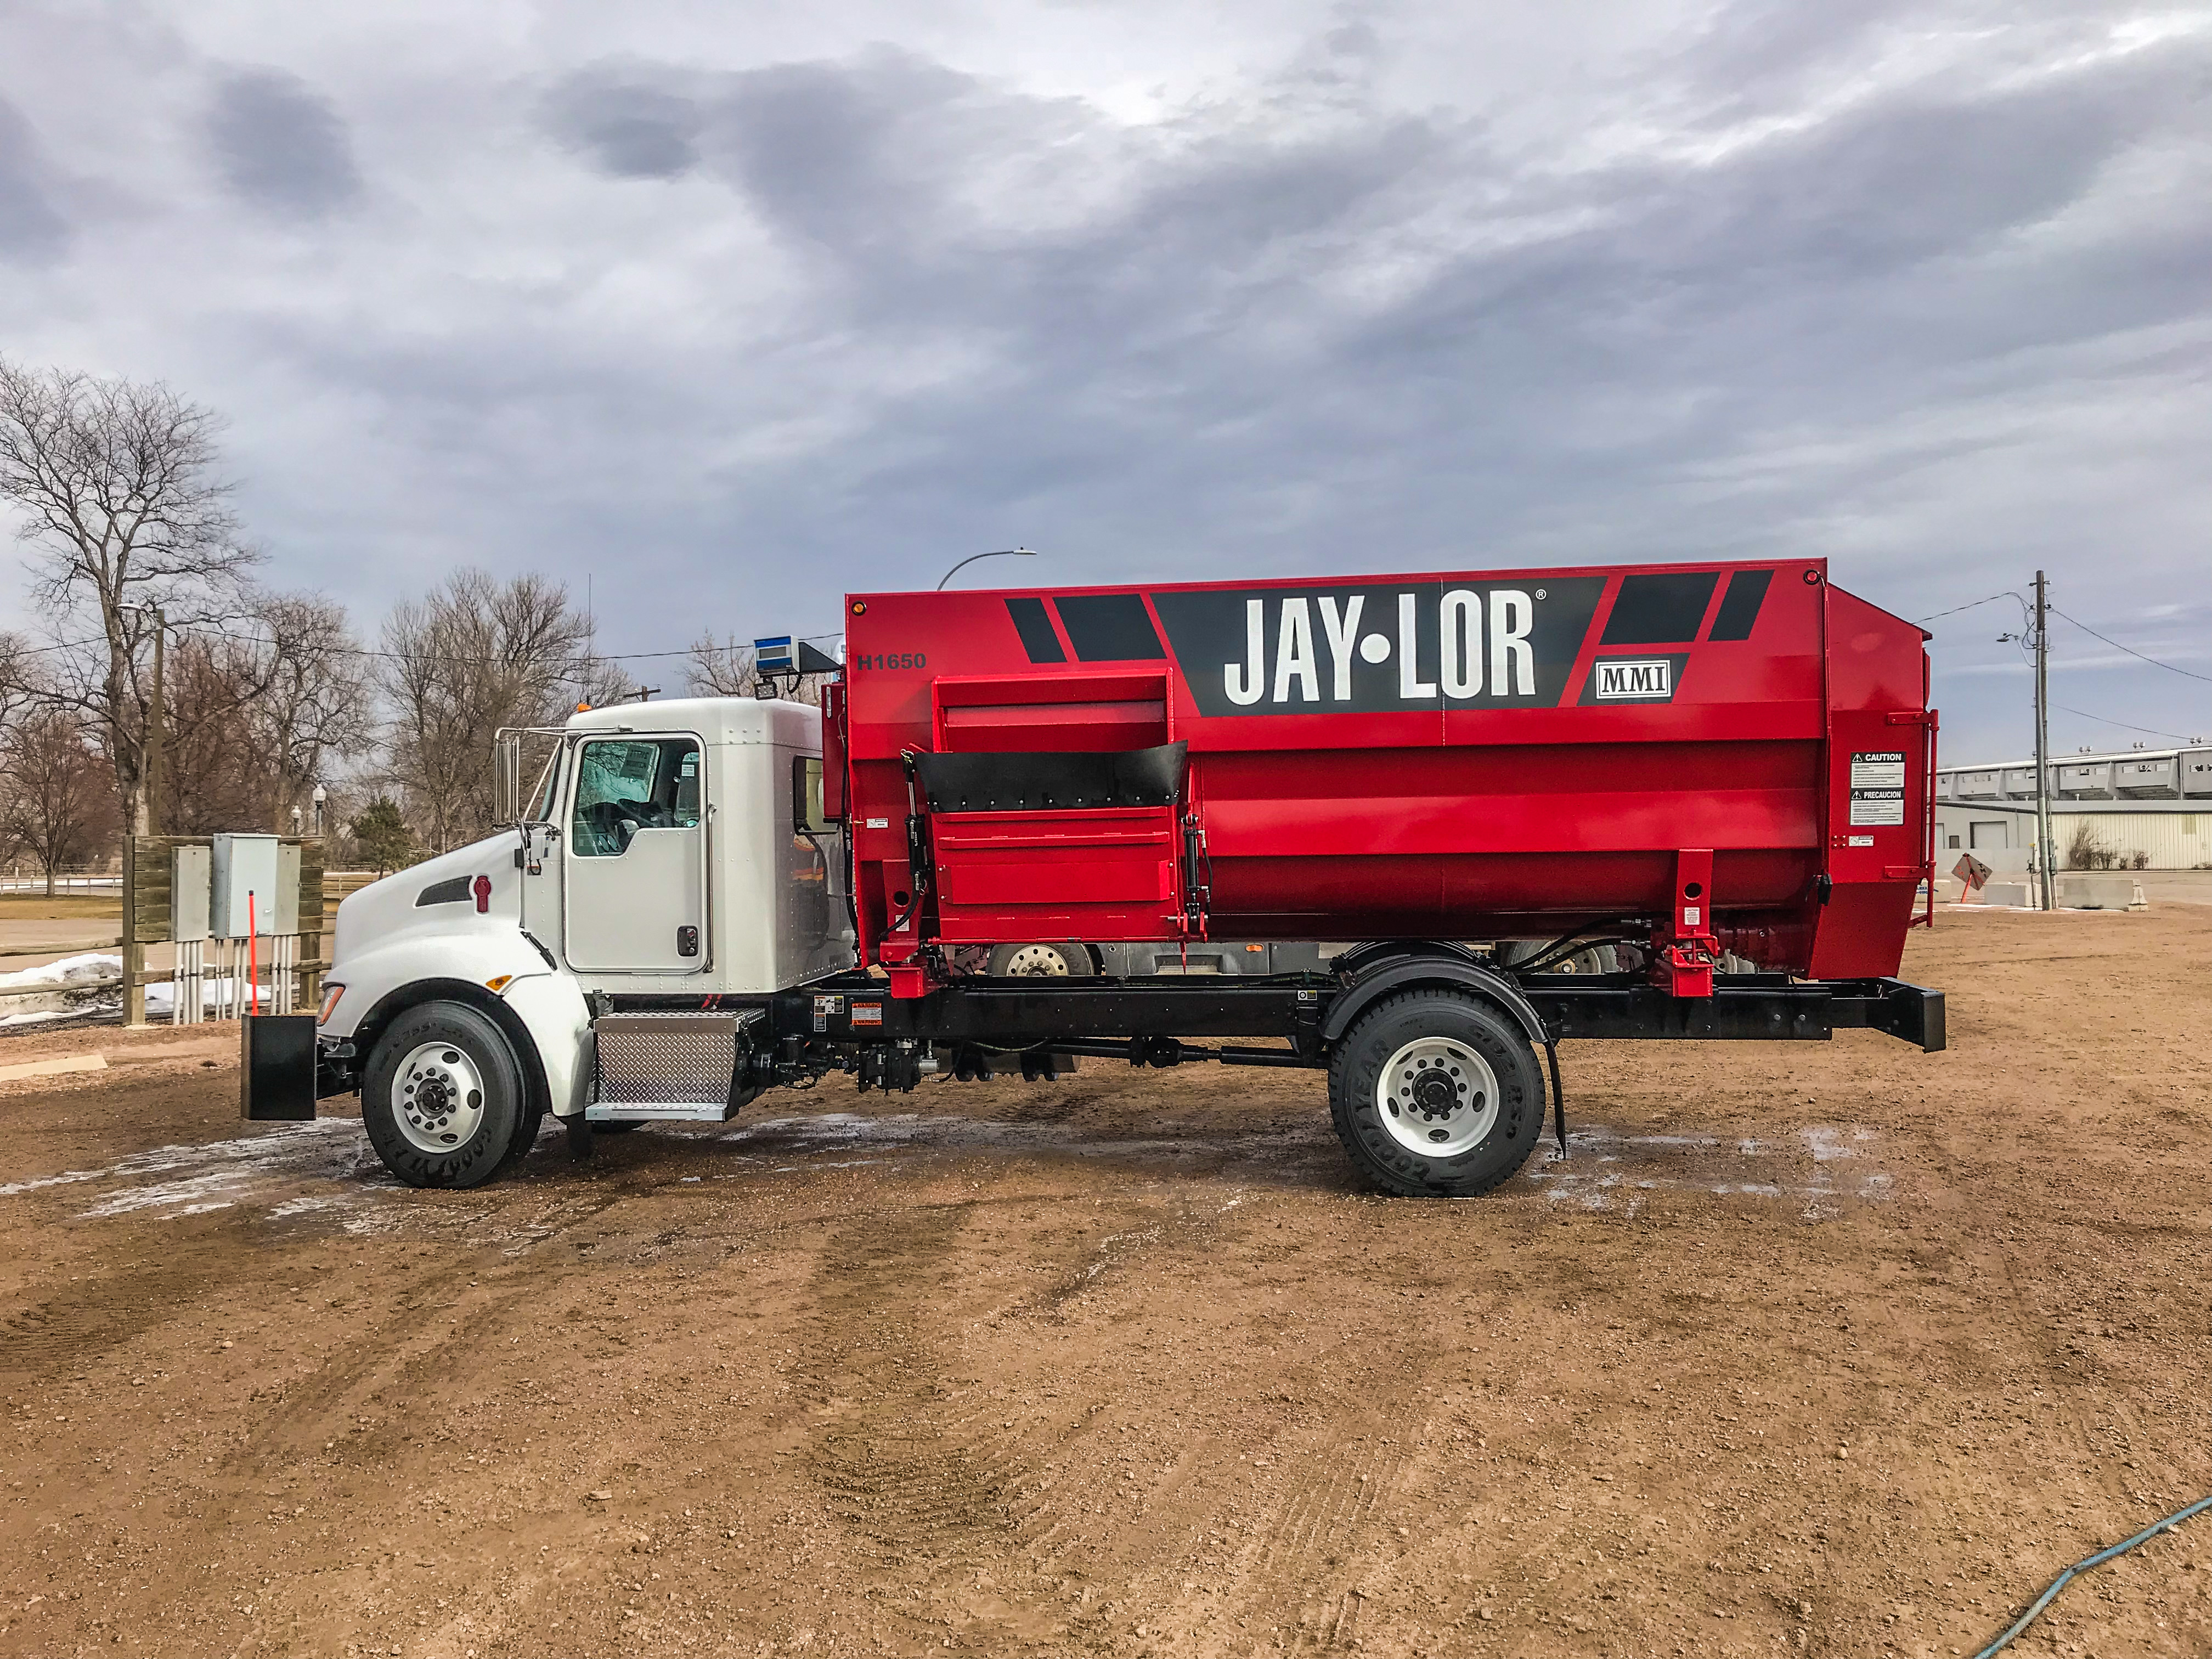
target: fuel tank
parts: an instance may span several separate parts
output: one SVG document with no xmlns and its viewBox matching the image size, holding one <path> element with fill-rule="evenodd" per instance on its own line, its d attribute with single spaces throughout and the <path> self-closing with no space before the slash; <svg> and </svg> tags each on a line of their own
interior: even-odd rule
<svg viewBox="0 0 2212 1659">
<path fill-rule="evenodd" d="M 863 953 L 888 965 L 929 962 L 932 946 L 1046 940 L 1547 938 L 1579 927 L 1705 936 L 1769 969 L 1832 978 L 1893 974 L 1932 853 L 1934 730 L 1923 630 L 1830 584 L 1824 561 L 1798 560 L 1008 591 L 848 595 L 846 680 L 830 696 L 824 756 L 830 809 L 849 818 Z"/>
</svg>

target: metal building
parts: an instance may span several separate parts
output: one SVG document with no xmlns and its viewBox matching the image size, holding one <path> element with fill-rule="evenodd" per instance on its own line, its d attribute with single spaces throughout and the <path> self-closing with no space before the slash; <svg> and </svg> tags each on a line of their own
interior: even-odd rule
<svg viewBox="0 0 2212 1659">
<path fill-rule="evenodd" d="M 2140 854 L 2149 869 L 2212 868 L 2212 743 L 2165 750 L 2135 748 L 2121 751 L 2077 754 L 2050 764 L 2053 839 L 2062 869 L 2076 836 L 2083 831 L 2130 866 Z M 1970 851 L 2003 873 L 2023 872 L 2034 841 L 2035 769 L 2032 762 L 1948 767 L 1937 770 L 1938 858 Z"/>
</svg>

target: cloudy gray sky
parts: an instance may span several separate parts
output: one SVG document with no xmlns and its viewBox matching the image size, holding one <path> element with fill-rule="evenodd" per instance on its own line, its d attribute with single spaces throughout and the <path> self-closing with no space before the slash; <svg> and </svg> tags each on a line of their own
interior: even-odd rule
<svg viewBox="0 0 2212 1659">
<path fill-rule="evenodd" d="M 1855 592 L 1916 619 L 2051 573 L 2065 611 L 2127 646 L 2212 674 L 2212 10 L 2203 5 L 1492 0 L 1491 3 L 753 3 L 371 0 L 341 9 L 233 0 L 8 0 L 0 6 L 0 349 L 20 360 L 162 380 L 227 412 L 242 507 L 281 583 L 334 592 L 366 623 L 458 562 L 586 577 L 611 651 L 680 647 L 706 625 L 738 633 L 834 629 L 845 588 L 927 584 L 966 552 L 1026 542 L 1047 556 L 1001 573 L 1060 582 L 1820 552 Z M 2160 672 L 2060 623 L 2055 696 L 2065 746 L 2212 733 L 2212 682 Z M 1964 760 L 2022 748 L 2027 688 L 2008 600 L 1936 623 L 1948 754 Z"/>
</svg>

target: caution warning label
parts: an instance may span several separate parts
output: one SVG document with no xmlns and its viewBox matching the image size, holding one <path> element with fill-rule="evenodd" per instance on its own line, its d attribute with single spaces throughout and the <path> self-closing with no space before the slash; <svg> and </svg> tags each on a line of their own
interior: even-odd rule
<svg viewBox="0 0 2212 1659">
<path fill-rule="evenodd" d="M 1851 755 L 1850 787 L 1854 793 L 1861 791 L 1902 790 L 1905 783 L 1905 754 L 1901 751 L 1862 751 Z"/>
<path fill-rule="evenodd" d="M 1901 825 L 1905 823 L 1904 792 L 1900 789 L 1854 789 L 1850 793 L 1850 823 L 1853 826 L 1873 826 Z"/>
</svg>

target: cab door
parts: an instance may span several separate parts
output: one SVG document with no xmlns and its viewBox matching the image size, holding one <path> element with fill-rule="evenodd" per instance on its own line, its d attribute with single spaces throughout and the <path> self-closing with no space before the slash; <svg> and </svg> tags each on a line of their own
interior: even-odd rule
<svg viewBox="0 0 2212 1659">
<path fill-rule="evenodd" d="M 702 972 L 710 962 L 706 914 L 707 807 L 702 744 L 694 734 L 624 734 L 582 739 L 576 746 L 561 852 L 564 916 L 562 951 L 571 969 L 585 972 L 677 975 Z"/>
</svg>

